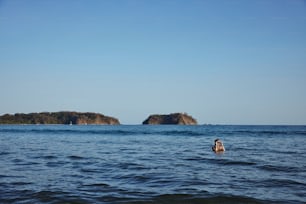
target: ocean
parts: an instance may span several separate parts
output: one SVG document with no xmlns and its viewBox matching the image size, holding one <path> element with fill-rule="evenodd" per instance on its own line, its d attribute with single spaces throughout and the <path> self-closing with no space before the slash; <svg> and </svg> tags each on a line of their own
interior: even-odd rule
<svg viewBox="0 0 306 204">
<path fill-rule="evenodd" d="M 159 125 L 155 126 L 145 125 L 88 126 L 66 125 L 0 125 L 0 203 L 23 203 L 109 203 L 160 204 L 173 203 L 177 204 L 224 203 L 306 203 L 306 126 L 241 126 L 219 125 L 178 126 Z M 211 148 L 216 138 L 223 140 L 226 151 L 220 154 L 215 154 Z"/>
</svg>

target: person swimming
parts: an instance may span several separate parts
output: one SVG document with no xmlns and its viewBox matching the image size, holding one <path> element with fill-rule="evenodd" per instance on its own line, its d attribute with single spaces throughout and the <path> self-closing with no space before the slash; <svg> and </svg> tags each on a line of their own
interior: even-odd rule
<svg viewBox="0 0 306 204">
<path fill-rule="evenodd" d="M 217 139 L 213 142 L 215 142 L 214 146 L 212 148 L 213 151 L 216 152 L 224 152 L 225 150 L 225 149 L 221 140 L 219 139 Z"/>
</svg>

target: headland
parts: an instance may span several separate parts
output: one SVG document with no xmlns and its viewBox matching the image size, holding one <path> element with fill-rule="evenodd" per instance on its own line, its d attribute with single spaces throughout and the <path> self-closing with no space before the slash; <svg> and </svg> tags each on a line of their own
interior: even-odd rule
<svg viewBox="0 0 306 204">
<path fill-rule="evenodd" d="M 150 115 L 144 122 L 143 120 L 143 124 L 156 125 L 164 125 L 162 124 L 169 125 L 197 125 L 197 121 L 191 116 L 186 113 L 171 113 L 173 114 L 159 115 L 158 114 Z"/>
<path fill-rule="evenodd" d="M 119 125 L 120 123 L 118 119 L 113 117 L 103 115 L 103 114 L 98 113 L 84 112 L 86 113 L 76 112 L 62 111 L 60 112 L 49 112 L 33 113 L 25 114 L 21 113 L 17 113 L 12 115 L 11 114 L 7 114 L 0 116 L 0 124 L 72 124 L 85 125 L 89 124 L 100 125 Z"/>
</svg>

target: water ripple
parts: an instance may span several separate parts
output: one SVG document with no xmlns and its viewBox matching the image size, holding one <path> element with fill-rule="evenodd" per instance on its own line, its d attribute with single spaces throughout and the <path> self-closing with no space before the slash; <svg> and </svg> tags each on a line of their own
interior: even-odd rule
<svg viewBox="0 0 306 204">
<path fill-rule="evenodd" d="M 301 203 L 305 202 L 306 177 L 305 168 L 306 152 L 305 127 L 269 126 L 130 126 L 103 127 L 99 126 L 0 126 L 0 203 L 121 203 L 254 203 Z M 216 154 L 210 150 L 216 136 L 224 141 L 227 151 L 222 154 Z"/>
</svg>

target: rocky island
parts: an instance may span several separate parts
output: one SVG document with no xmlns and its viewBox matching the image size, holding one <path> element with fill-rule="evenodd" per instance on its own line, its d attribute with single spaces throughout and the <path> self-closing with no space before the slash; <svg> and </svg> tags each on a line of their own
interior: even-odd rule
<svg viewBox="0 0 306 204">
<path fill-rule="evenodd" d="M 143 124 L 156 125 L 168 124 L 169 125 L 197 125 L 197 121 L 186 113 L 171 113 L 173 114 L 164 115 L 160 115 L 154 114 L 156 115 L 150 115 L 143 123 Z"/>
<path fill-rule="evenodd" d="M 88 124 L 103 125 L 116 125 L 120 124 L 119 120 L 115 118 L 103 115 L 104 114 L 85 112 L 87 113 L 73 112 L 64 111 L 60 112 L 50 112 L 32 113 L 26 114 L 18 113 L 13 115 L 7 114 L 0 116 L 0 124 L 73 124 L 84 125 Z"/>
</svg>

